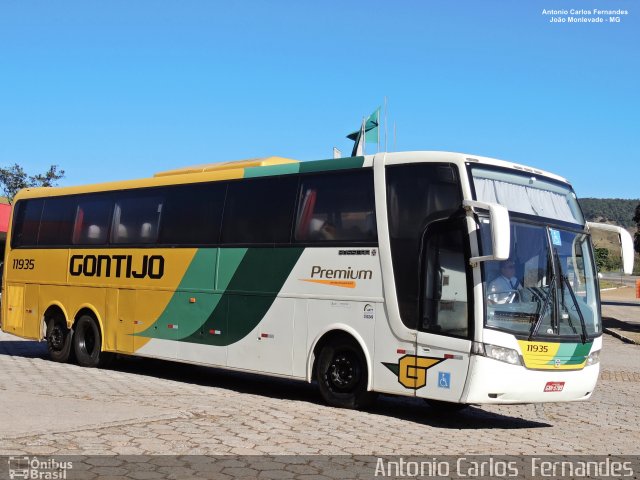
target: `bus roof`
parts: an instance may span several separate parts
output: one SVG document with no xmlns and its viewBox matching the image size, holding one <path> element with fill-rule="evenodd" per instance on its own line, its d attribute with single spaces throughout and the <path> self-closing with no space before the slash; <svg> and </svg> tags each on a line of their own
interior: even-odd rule
<svg viewBox="0 0 640 480">
<path fill-rule="evenodd" d="M 571 184 L 565 177 L 537 168 L 509 161 L 463 153 L 440 151 L 410 151 L 408 152 L 391 152 L 386 154 L 386 163 L 438 162 L 448 162 L 460 164 L 475 163 L 482 165 L 488 165 L 511 169 L 519 171 L 544 176 L 564 183 Z"/>
<path fill-rule="evenodd" d="M 154 177 L 79 186 L 27 188 L 20 191 L 14 200 L 15 202 L 24 196 L 29 198 L 78 194 L 96 191 L 110 191 L 126 189 L 238 179 L 299 173 L 304 173 L 359 168 L 373 165 L 374 154 L 363 157 L 348 157 L 336 159 L 305 161 L 300 161 L 283 157 L 274 156 L 192 166 L 155 173 Z M 459 153 L 436 151 L 414 151 L 412 152 L 392 152 L 386 154 L 386 162 L 390 164 L 428 162 L 449 162 L 461 165 L 472 162 L 503 167 L 544 176 L 568 183 L 563 177 L 538 169 L 502 160 Z"/>
<path fill-rule="evenodd" d="M 187 167 L 160 172 L 155 173 L 154 177 L 161 177 L 165 176 L 198 173 L 217 171 L 238 168 L 249 168 L 267 166 L 288 164 L 300 162 L 297 160 L 274 156 L 270 157 L 260 158 L 205 164 Z"/>
</svg>

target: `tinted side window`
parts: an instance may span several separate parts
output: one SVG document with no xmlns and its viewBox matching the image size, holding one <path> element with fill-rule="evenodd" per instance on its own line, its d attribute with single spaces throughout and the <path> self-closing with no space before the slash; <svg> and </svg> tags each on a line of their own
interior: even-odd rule
<svg viewBox="0 0 640 480">
<path fill-rule="evenodd" d="M 432 224 L 434 228 L 429 227 L 425 243 L 423 304 L 421 324 L 420 328 L 425 331 L 461 337 L 467 337 L 469 333 L 469 321 L 467 295 L 467 261 L 465 240 L 466 232 L 466 222 L 459 220 L 439 222 Z"/>
<path fill-rule="evenodd" d="M 302 177 L 299 203 L 296 217 L 295 240 L 304 243 L 319 243 L 335 241 L 348 242 L 375 242 L 377 238 L 373 183 L 373 171 L 369 170 L 312 175 Z"/>
<path fill-rule="evenodd" d="M 54 197 L 46 199 L 44 206 L 38 239 L 38 244 L 51 246 L 62 245 L 70 245 L 71 239 L 77 207 L 77 198 Z"/>
<path fill-rule="evenodd" d="M 282 176 L 284 177 L 263 178 L 229 183 L 224 212 L 222 231 L 222 243 L 247 243 L 262 244 L 289 243 L 297 185 L 297 176 Z"/>
<path fill-rule="evenodd" d="M 33 246 L 37 245 L 38 234 L 44 201 L 43 199 L 33 199 L 29 200 L 23 200 L 17 203 L 15 207 L 16 211 L 14 221 L 12 243 L 12 247 L 27 246 Z"/>
<path fill-rule="evenodd" d="M 127 192 L 123 197 L 118 199 L 115 205 L 111 242 L 115 244 L 151 244 L 156 242 L 163 205 L 163 197 L 156 191 L 140 191 L 136 192 Z"/>
<path fill-rule="evenodd" d="M 100 194 L 98 195 L 90 195 L 83 197 L 78 203 L 72 238 L 72 243 L 79 245 L 89 245 L 106 244 L 108 239 L 111 216 L 113 209 L 113 201 L 109 195 Z"/>
<path fill-rule="evenodd" d="M 200 185 L 186 185 L 167 189 L 166 194 L 159 239 L 159 244 L 215 244 L 219 241 L 221 219 L 226 191 L 226 182 Z"/>
<path fill-rule="evenodd" d="M 422 235 L 427 225 L 435 219 L 446 218 L 457 210 L 462 205 L 461 189 L 456 167 L 448 164 L 410 164 L 387 167 L 386 175 L 387 181 L 387 203 L 392 257 L 398 302 L 402 320 L 410 328 L 418 328 L 419 305 L 420 263 L 419 253 Z"/>
</svg>

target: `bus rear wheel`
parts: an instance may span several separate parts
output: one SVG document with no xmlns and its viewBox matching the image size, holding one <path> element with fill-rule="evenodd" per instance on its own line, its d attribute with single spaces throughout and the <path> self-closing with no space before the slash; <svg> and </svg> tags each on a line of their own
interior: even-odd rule
<svg viewBox="0 0 640 480">
<path fill-rule="evenodd" d="M 84 314 L 80 317 L 76 323 L 75 330 L 73 337 L 73 346 L 77 361 L 79 365 L 92 368 L 106 366 L 112 355 L 107 352 L 102 352 L 101 348 L 102 342 L 102 337 L 98 323 L 92 316 Z"/>
<path fill-rule="evenodd" d="M 53 361 L 64 363 L 70 360 L 72 350 L 72 345 L 73 329 L 68 329 L 65 319 L 59 316 L 54 316 L 47 320 L 46 338 L 48 350 L 50 357 Z"/>
<path fill-rule="evenodd" d="M 318 358 L 316 374 L 320 392 L 325 401 L 330 405 L 336 407 L 354 409 L 363 408 L 371 405 L 377 396 L 372 392 L 367 392 L 367 382 L 368 378 L 366 360 L 359 346 L 353 341 L 345 339 L 340 339 L 336 341 L 327 343 L 321 350 Z"/>
</svg>

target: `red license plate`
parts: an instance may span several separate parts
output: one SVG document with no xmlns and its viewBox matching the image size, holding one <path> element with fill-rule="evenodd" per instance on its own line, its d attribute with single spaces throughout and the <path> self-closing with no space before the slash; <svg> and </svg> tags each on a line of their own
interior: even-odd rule
<svg viewBox="0 0 640 480">
<path fill-rule="evenodd" d="M 544 392 L 560 392 L 564 389 L 565 382 L 547 382 L 544 389 Z"/>
</svg>

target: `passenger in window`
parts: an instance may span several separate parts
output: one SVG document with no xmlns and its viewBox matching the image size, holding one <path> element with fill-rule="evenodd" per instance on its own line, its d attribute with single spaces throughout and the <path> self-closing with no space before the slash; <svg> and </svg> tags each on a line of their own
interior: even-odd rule
<svg viewBox="0 0 640 480">
<path fill-rule="evenodd" d="M 120 242 L 125 242 L 128 238 L 128 230 L 126 226 L 122 224 L 119 224 L 117 229 L 118 233 L 117 241 Z"/>
<path fill-rule="evenodd" d="M 521 283 L 515 275 L 516 271 L 516 264 L 511 260 L 506 260 L 500 263 L 500 274 L 490 285 L 488 298 L 491 303 L 500 304 L 511 303 L 520 299 L 520 292 L 523 288 Z"/>
<path fill-rule="evenodd" d="M 141 227 L 140 238 L 142 242 L 147 243 L 152 242 L 154 239 L 154 229 L 151 223 L 147 222 L 144 222 Z"/>
<path fill-rule="evenodd" d="M 100 243 L 102 234 L 101 229 L 98 225 L 91 225 L 88 227 L 87 234 L 87 239 L 89 243 Z"/>
<path fill-rule="evenodd" d="M 337 232 L 336 227 L 332 224 L 319 218 L 315 218 L 310 221 L 309 230 L 310 233 L 309 238 L 312 240 L 324 240 L 329 241 L 337 239 Z"/>
</svg>

